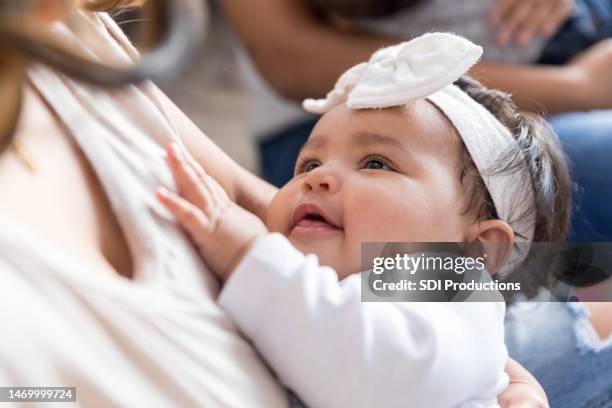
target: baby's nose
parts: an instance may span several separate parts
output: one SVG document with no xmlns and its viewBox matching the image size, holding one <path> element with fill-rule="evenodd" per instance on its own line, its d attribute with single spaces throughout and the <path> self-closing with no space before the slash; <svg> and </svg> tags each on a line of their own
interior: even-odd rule
<svg viewBox="0 0 612 408">
<path fill-rule="evenodd" d="M 304 192 L 325 192 L 333 194 L 340 190 L 342 183 L 342 178 L 337 172 L 330 169 L 317 168 L 317 169 L 311 171 L 304 180 L 303 188 Z"/>
</svg>

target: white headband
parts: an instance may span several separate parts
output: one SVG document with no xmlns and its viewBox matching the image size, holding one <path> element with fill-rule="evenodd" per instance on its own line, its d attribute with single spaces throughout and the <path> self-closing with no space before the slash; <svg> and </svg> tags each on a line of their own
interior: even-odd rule
<svg viewBox="0 0 612 408">
<path fill-rule="evenodd" d="M 500 219 L 508 223 L 515 232 L 515 240 L 521 242 L 531 242 L 534 234 L 535 218 L 534 209 L 534 196 L 531 178 L 524 159 L 511 171 L 492 173 L 492 168 L 503 155 L 516 146 L 516 142 L 508 129 L 503 125 L 485 108 L 453 84 L 479 60 L 483 49 L 464 38 L 448 33 L 428 33 L 413 40 L 380 50 L 373 54 L 369 61 L 352 67 L 339 78 L 334 88 L 323 100 L 306 99 L 302 105 L 309 112 L 322 114 L 344 102 L 350 109 L 367 109 L 400 106 L 419 99 L 426 99 L 438 107 L 452 123 L 461 137 L 490 194 Z M 528 199 L 520 202 L 517 198 L 517 188 L 526 190 Z M 529 217 L 520 217 L 515 220 L 511 219 L 513 214 L 530 214 Z"/>
</svg>

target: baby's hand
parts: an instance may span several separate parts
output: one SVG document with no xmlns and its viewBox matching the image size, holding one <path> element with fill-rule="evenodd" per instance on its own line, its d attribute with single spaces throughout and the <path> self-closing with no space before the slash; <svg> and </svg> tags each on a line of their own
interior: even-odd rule
<svg viewBox="0 0 612 408">
<path fill-rule="evenodd" d="M 505 370 L 509 378 L 509 385 L 502 394 L 498 396 L 498 403 L 501 408 L 549 408 L 547 397 L 545 391 L 535 378 L 523 367 L 517 362 L 509 357 Z"/>
<path fill-rule="evenodd" d="M 490 19 L 493 24 L 498 26 L 497 31 L 497 40 L 500 45 L 506 45 L 514 39 L 519 46 L 526 46 L 534 36 L 540 35 L 547 39 L 553 36 L 574 11 L 574 0 L 498 0 L 490 13 Z"/>
<path fill-rule="evenodd" d="M 179 223 L 188 233 L 199 249 L 206 263 L 218 277 L 225 281 L 258 237 L 268 233 L 260 219 L 230 200 L 226 192 L 184 149 L 180 149 L 177 145 L 171 144 L 166 148 L 168 164 L 177 183 L 178 195 L 162 187 L 157 192 L 158 199 L 173 213 Z"/>
<path fill-rule="evenodd" d="M 542 390 L 530 384 L 511 382 L 505 392 L 499 396 L 498 401 L 500 408 L 549 408 L 546 396 Z"/>
</svg>

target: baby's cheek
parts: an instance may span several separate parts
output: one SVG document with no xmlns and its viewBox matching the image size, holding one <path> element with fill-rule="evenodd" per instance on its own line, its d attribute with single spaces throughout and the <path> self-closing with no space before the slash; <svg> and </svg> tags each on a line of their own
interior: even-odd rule
<svg viewBox="0 0 612 408">
<path fill-rule="evenodd" d="M 266 226 L 270 232 L 278 232 L 286 236 L 289 234 L 290 222 L 290 213 L 291 209 L 289 203 L 289 194 L 281 188 L 271 201 L 266 213 Z"/>
<path fill-rule="evenodd" d="M 288 235 L 287 227 L 281 222 L 282 218 L 277 210 L 276 212 L 272 206 L 267 209 L 268 210 L 266 218 L 266 226 L 270 232 L 278 232 L 284 235 Z"/>
<path fill-rule="evenodd" d="M 352 204 L 354 211 L 358 213 L 365 221 L 373 219 L 378 220 L 383 220 L 387 219 L 391 212 L 395 212 L 395 208 L 400 206 L 398 202 L 401 196 L 392 193 L 383 189 L 372 189 L 367 194 L 363 194 L 358 198 L 352 199 Z"/>
<path fill-rule="evenodd" d="M 417 203 L 413 193 L 411 200 L 403 192 L 391 189 L 381 189 L 371 190 L 369 194 L 365 195 L 360 199 L 352 199 L 351 221 L 353 240 L 358 242 L 377 241 L 404 241 L 411 240 L 419 226 L 425 227 L 430 222 L 426 207 Z"/>
</svg>

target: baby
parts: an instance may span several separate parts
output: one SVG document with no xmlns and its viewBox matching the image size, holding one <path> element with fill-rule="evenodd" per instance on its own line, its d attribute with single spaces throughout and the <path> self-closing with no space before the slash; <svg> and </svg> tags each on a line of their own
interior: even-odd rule
<svg viewBox="0 0 612 408">
<path fill-rule="evenodd" d="M 357 65 L 345 73 L 324 101 L 305 100 L 306 109 L 323 114 L 299 155 L 294 178 L 277 193 L 269 206 L 266 224 L 231 201 L 225 191 L 186 152 L 174 145 L 167 149 L 168 161 L 177 184 L 178 194 L 162 188 L 157 195 L 191 236 L 211 270 L 225 283 L 218 301 L 288 387 L 310 407 L 497 407 L 497 397 L 509 383 L 504 371 L 508 356 L 503 341 L 503 302 L 475 303 L 361 302 L 361 242 L 456 242 L 479 243 L 488 248 L 487 269 L 496 272 L 512 255 L 513 242 L 561 241 L 568 226 L 569 181 L 564 159 L 553 134 L 539 121 L 520 116 L 507 95 L 487 89 L 463 75 L 479 58 L 483 50 L 463 38 L 448 34 L 434 33 L 375 53 L 368 63 Z"/>
</svg>

